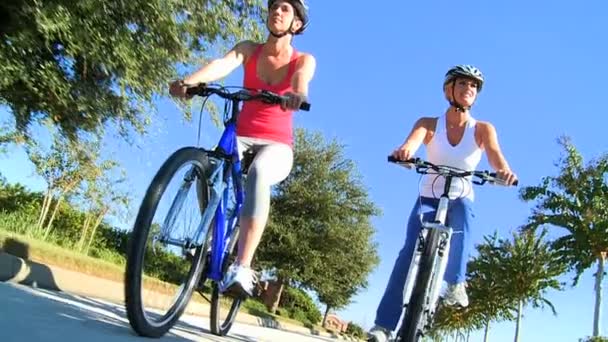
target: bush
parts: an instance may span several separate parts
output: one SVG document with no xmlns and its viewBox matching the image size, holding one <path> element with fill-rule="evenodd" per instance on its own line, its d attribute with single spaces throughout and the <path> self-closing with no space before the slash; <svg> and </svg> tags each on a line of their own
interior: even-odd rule
<svg viewBox="0 0 608 342">
<path fill-rule="evenodd" d="M 312 298 L 303 290 L 286 286 L 281 296 L 279 306 L 288 312 L 290 317 L 304 323 L 308 322 L 314 325 L 321 321 L 322 315 Z"/>
<path fill-rule="evenodd" d="M 34 192 L 29 191 L 26 187 L 20 184 L 10 184 L 0 176 L 0 211 L 13 212 L 20 211 L 29 206 L 35 205 L 40 206 L 43 197 L 42 193 Z"/>
<path fill-rule="evenodd" d="M 11 232 L 22 234 L 26 234 L 31 236 L 30 229 L 32 227 L 36 224 L 37 218 L 33 215 L 27 212 L 23 211 L 10 212 L 0 211 L 0 229 Z"/>
<path fill-rule="evenodd" d="M 90 256 L 110 262 L 117 265 L 124 266 L 126 265 L 126 260 L 125 256 L 115 251 L 107 249 L 99 248 L 95 248 L 90 251 Z"/>
<path fill-rule="evenodd" d="M 353 322 L 349 322 L 346 332 L 347 334 L 357 338 L 364 338 L 366 334 L 363 328 L 355 323 Z"/>
<path fill-rule="evenodd" d="M 20 184 L 10 185 L 0 176 L 0 230 L 18 233 L 37 239 L 42 240 L 45 232 L 34 229 L 39 217 L 43 196 L 41 192 L 32 192 Z M 71 204 L 67 199 L 61 203 L 54 220 L 52 229 L 46 240 L 50 243 L 69 249 L 74 249 L 83 234 L 83 226 L 88 213 L 79 209 Z M 102 221 L 97 228 L 88 255 L 108 261 L 120 266 L 124 266 L 130 233 L 113 227 Z M 153 252 L 148 244 L 145 259 L 145 268 L 146 274 L 174 284 L 180 283 L 191 265 L 181 257 L 162 251 Z M 84 243 L 88 243 L 92 231 L 90 226 Z M 56 202 L 53 200 L 47 219 L 49 219 Z"/>
</svg>

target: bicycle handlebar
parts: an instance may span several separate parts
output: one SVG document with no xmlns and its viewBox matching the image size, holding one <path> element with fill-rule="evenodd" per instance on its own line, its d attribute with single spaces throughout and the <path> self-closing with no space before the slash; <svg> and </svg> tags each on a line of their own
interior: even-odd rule
<svg viewBox="0 0 608 342">
<path fill-rule="evenodd" d="M 229 92 L 225 87 L 208 85 L 209 84 L 200 84 L 196 86 L 189 87 L 186 92 L 189 95 L 196 95 L 204 97 L 214 94 L 228 100 L 244 101 L 259 100 L 265 103 L 272 104 L 280 104 L 288 99 L 287 97 L 265 90 L 255 90 L 239 87 L 239 90 L 234 92 Z M 304 102 L 300 105 L 300 110 L 306 111 L 310 111 L 310 103 Z"/>
<path fill-rule="evenodd" d="M 471 176 L 477 177 L 481 180 L 472 182 L 478 185 L 482 185 L 488 182 L 492 184 L 507 185 L 504 180 L 498 178 L 496 173 L 487 171 L 467 171 L 444 165 L 437 165 L 419 158 L 414 158 L 406 160 L 401 160 L 392 156 L 388 156 L 388 162 L 405 165 L 410 165 L 415 167 L 417 173 L 424 174 L 430 173 L 429 170 L 432 170 L 438 174 L 444 176 L 459 177 L 461 178 Z M 516 180 L 513 184 L 513 186 L 518 186 L 518 181 Z"/>
</svg>

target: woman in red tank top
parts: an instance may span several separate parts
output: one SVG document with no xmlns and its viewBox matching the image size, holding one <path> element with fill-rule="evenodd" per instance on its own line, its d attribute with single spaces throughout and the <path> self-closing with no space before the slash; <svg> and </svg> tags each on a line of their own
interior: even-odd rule
<svg viewBox="0 0 608 342">
<path fill-rule="evenodd" d="M 245 191 L 246 195 L 240 220 L 241 231 L 239 241 L 237 261 L 230 268 L 222 283 L 223 291 L 231 287 L 251 296 L 256 280 L 250 265 L 266 225 L 270 201 L 270 187 L 286 178 L 291 170 L 293 159 L 292 149 L 293 143 L 293 132 L 292 115 L 307 98 L 309 84 L 315 71 L 316 61 L 312 55 L 296 51 L 292 44 L 292 36 L 304 33 L 308 23 L 308 9 L 303 0 L 268 0 L 268 15 L 266 23 L 269 34 L 264 44 L 250 41 L 239 42 L 225 56 L 212 61 L 184 79 L 173 82 L 170 86 L 170 94 L 177 97 L 187 98 L 186 90 L 189 86 L 216 81 L 228 75 L 240 65 L 244 65 L 244 87 L 267 90 L 286 96 L 287 100 L 279 106 L 266 104 L 258 101 L 245 102 L 237 121 L 237 134 L 240 154 L 245 149 L 253 149 L 257 154 L 249 170 Z"/>
</svg>

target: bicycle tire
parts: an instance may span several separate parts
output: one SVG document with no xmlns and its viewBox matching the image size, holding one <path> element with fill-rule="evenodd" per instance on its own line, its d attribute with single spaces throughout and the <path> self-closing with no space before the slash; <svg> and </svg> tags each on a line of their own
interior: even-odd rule
<svg viewBox="0 0 608 342">
<path fill-rule="evenodd" d="M 125 306 L 128 319 L 131 326 L 139 336 L 157 338 L 163 336 L 179 320 L 192 296 L 195 287 L 199 281 L 205 265 L 203 261 L 207 253 L 206 248 L 200 247 L 196 248 L 184 287 L 177 299 L 158 324 L 148 319 L 143 306 L 142 291 L 143 264 L 147 241 L 153 219 L 162 195 L 179 169 L 189 162 L 194 162 L 197 172 L 197 179 L 206 179 L 209 171 L 210 165 L 205 151 L 194 147 L 185 147 L 174 152 L 163 164 L 154 177 L 146 192 L 138 213 L 130 240 L 127 255 L 125 278 Z M 197 187 L 204 185 L 202 189 L 198 189 L 197 196 L 199 201 L 208 199 L 209 192 L 205 182 L 192 182 Z M 203 208 L 200 202 L 199 207 Z"/>
<path fill-rule="evenodd" d="M 212 334 L 219 336 L 224 336 L 228 333 L 234 322 L 237 314 L 244 300 L 244 297 L 227 297 L 232 299 L 232 303 L 227 315 L 223 322 L 221 322 L 220 315 L 221 306 L 220 297 L 221 295 L 219 282 L 214 282 L 213 287 L 211 301 L 210 324 Z M 236 258 L 235 248 L 238 240 L 239 227 L 237 226 L 232 234 L 233 234 L 230 240 L 230 244 L 227 249 L 226 254 L 227 254 L 223 262 L 222 269 L 222 273 L 224 275 L 230 265 Z"/>
<path fill-rule="evenodd" d="M 437 257 L 437 250 L 440 236 L 440 232 L 435 229 L 430 229 L 428 233 L 424 250 L 420 260 L 419 269 L 414 286 L 401 327 L 398 331 L 398 341 L 403 342 L 414 342 L 419 340 L 422 334 L 419 328 L 421 318 L 424 312 L 427 293 L 429 290 L 433 268 Z"/>
</svg>

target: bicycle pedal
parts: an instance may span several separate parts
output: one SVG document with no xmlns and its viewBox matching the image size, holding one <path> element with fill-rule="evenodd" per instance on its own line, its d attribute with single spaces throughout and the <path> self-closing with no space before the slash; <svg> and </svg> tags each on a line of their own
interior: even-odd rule
<svg viewBox="0 0 608 342">
<path fill-rule="evenodd" d="M 245 299 L 249 296 L 239 284 L 234 284 L 223 292 L 222 291 L 222 295 L 228 297 L 235 299 Z"/>
</svg>

